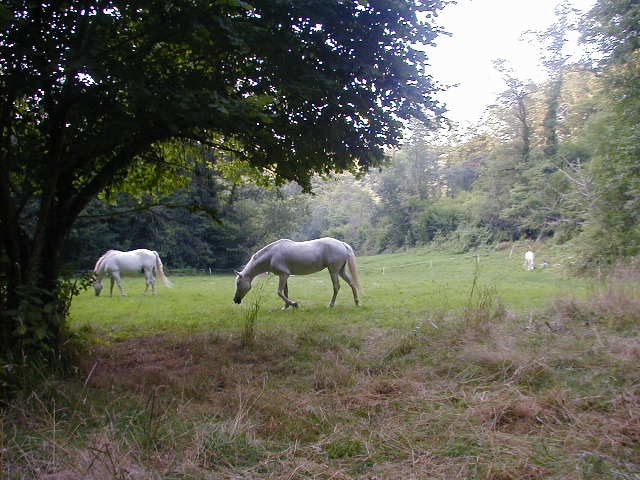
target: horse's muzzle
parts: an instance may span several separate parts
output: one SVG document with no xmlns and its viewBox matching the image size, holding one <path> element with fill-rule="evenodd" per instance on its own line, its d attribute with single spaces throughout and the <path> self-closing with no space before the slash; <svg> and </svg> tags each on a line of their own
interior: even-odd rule
<svg viewBox="0 0 640 480">
<path fill-rule="evenodd" d="M 239 304 L 241 303 L 241 299 L 235 298 L 234 299 L 234 303 Z"/>
</svg>

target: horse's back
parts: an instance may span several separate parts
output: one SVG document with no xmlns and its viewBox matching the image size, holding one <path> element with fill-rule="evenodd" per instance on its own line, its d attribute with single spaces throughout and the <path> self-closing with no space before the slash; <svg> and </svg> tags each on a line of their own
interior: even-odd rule
<svg viewBox="0 0 640 480">
<path fill-rule="evenodd" d="M 146 249 L 137 249 L 130 251 L 117 253 L 110 256 L 106 259 L 105 265 L 108 270 L 115 271 L 119 271 L 122 273 L 137 273 L 144 269 L 149 269 L 155 266 L 155 253 Z"/>
<path fill-rule="evenodd" d="M 136 249 L 125 253 L 136 255 L 140 257 L 146 258 L 150 258 L 151 257 L 155 258 L 155 254 L 156 252 L 146 249 Z"/>
<path fill-rule="evenodd" d="M 325 268 L 340 267 L 344 264 L 348 255 L 348 250 L 344 243 L 330 237 L 324 237 L 319 239 L 300 242 L 284 239 L 274 242 L 270 264 L 274 270 L 281 270 L 291 274 L 298 274 L 300 275 L 317 272 Z"/>
</svg>

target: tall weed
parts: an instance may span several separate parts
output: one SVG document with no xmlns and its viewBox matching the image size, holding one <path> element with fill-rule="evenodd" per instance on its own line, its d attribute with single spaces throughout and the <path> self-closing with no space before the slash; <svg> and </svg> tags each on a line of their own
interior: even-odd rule
<svg viewBox="0 0 640 480">
<path fill-rule="evenodd" d="M 241 345 L 245 348 L 250 348 L 255 344 L 256 334 L 256 326 L 264 295 L 264 288 L 267 281 L 260 281 L 253 290 L 253 294 L 250 296 L 249 305 L 244 315 L 244 320 L 240 337 Z"/>
<path fill-rule="evenodd" d="M 485 333 L 489 331 L 492 323 L 504 319 L 506 314 L 506 309 L 498 296 L 496 286 L 482 287 L 479 285 L 480 271 L 480 263 L 479 256 L 476 256 L 472 284 L 467 305 L 464 311 L 464 321 L 469 326 L 480 330 Z"/>
</svg>

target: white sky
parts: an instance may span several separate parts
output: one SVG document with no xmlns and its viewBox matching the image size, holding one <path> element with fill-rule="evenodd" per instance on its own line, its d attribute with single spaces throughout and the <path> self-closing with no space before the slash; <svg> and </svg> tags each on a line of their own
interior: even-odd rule
<svg viewBox="0 0 640 480">
<path fill-rule="evenodd" d="M 560 0 L 458 0 L 457 4 L 447 6 L 437 18 L 438 24 L 453 35 L 439 37 L 436 41 L 436 46 L 427 48 L 430 66 L 429 71 L 436 81 L 444 85 L 459 84 L 436 97 L 447 105 L 449 119 L 463 124 L 477 122 L 488 105 L 492 104 L 505 87 L 500 75 L 493 67 L 492 61 L 503 57 L 514 71 L 517 78 L 542 81 L 545 74 L 539 62 L 539 51 L 533 41 L 521 39 L 521 35 L 528 30 L 543 31 L 555 21 L 554 10 Z M 572 5 L 584 12 L 588 11 L 596 0 L 571 0 Z"/>
</svg>

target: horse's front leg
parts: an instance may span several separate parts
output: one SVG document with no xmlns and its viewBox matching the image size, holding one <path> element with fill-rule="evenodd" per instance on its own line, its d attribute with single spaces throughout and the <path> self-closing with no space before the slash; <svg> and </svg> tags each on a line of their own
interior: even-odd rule
<svg viewBox="0 0 640 480">
<path fill-rule="evenodd" d="M 283 274 L 279 276 L 279 282 L 278 295 L 284 300 L 285 304 L 284 309 L 288 308 L 289 306 L 298 307 L 298 303 L 289 299 L 288 296 L 288 285 L 287 281 L 289 275 Z"/>
<path fill-rule="evenodd" d="M 287 281 L 285 283 L 283 293 L 284 291 L 284 296 L 288 298 L 289 297 L 288 284 L 288 278 Z M 283 311 L 284 310 L 288 309 L 290 305 L 287 303 L 285 303 L 283 307 Z"/>
<path fill-rule="evenodd" d="M 112 275 L 111 280 L 111 294 L 112 296 L 113 288 L 113 284 L 114 280 L 118 287 L 122 296 L 127 296 L 127 294 L 123 287 L 120 276 L 118 272 L 114 272 Z"/>
</svg>

